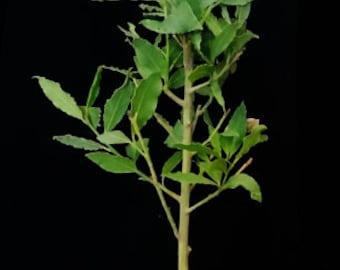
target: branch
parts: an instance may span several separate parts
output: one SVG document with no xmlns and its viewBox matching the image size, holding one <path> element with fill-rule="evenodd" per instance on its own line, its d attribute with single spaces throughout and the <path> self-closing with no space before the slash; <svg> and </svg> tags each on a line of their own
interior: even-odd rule
<svg viewBox="0 0 340 270">
<path fill-rule="evenodd" d="M 202 88 L 209 85 L 211 82 L 211 80 L 209 80 L 205 82 L 198 85 L 192 87 L 190 91 L 191 93 L 195 93 L 193 92 L 197 91 Z"/>
<path fill-rule="evenodd" d="M 229 69 L 232 65 L 233 64 L 237 61 L 238 61 L 240 57 L 243 53 L 243 51 L 241 51 L 237 53 L 231 61 L 226 63 L 226 64 L 220 72 L 216 77 L 213 78 L 215 79 L 219 79 L 225 72 L 229 70 Z"/>
<path fill-rule="evenodd" d="M 163 90 L 166 95 L 177 104 L 182 107 L 184 106 L 184 100 L 180 98 L 171 91 L 170 91 L 166 86 Z"/>
<path fill-rule="evenodd" d="M 226 110 L 228 111 L 224 111 L 222 116 L 217 125 L 213 131 L 209 136 L 202 144 L 205 145 L 209 143 L 213 137 L 218 131 L 221 127 L 226 118 L 230 112 L 230 109 Z"/>
<path fill-rule="evenodd" d="M 220 194 L 222 190 L 220 188 L 218 189 L 214 192 L 209 195 L 205 198 L 200 201 L 189 208 L 187 211 L 189 213 L 193 212 L 194 210 L 205 204 L 216 197 Z"/>
<path fill-rule="evenodd" d="M 253 158 L 249 158 L 240 168 L 235 174 L 236 175 L 240 174 L 241 173 L 249 166 L 250 166 L 253 161 Z"/>
</svg>

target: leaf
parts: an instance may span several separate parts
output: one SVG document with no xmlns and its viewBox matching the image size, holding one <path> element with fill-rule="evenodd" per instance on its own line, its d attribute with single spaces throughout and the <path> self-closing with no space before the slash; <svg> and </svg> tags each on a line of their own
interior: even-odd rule
<svg viewBox="0 0 340 270">
<path fill-rule="evenodd" d="M 179 165 L 182 159 L 182 153 L 181 151 L 177 151 L 165 162 L 162 169 L 162 173 L 160 174 L 164 175 L 169 173 Z"/>
<path fill-rule="evenodd" d="M 128 157 L 135 161 L 137 161 L 140 155 L 140 152 L 136 149 L 135 145 L 140 149 L 142 149 L 141 143 L 140 141 L 136 141 L 138 142 L 130 143 L 130 144 L 126 146 L 126 152 Z M 144 145 L 146 145 L 147 146 L 149 142 L 149 139 L 145 138 L 144 139 Z"/>
<path fill-rule="evenodd" d="M 181 150 L 187 150 L 192 152 L 196 152 L 200 154 L 210 155 L 214 155 L 215 153 L 210 148 L 199 143 L 193 143 L 188 145 L 182 144 L 175 144 L 174 147 Z"/>
<path fill-rule="evenodd" d="M 223 188 L 224 189 L 234 189 L 240 186 L 241 186 L 249 192 L 252 199 L 258 201 L 258 202 L 262 202 L 262 196 L 261 192 L 260 187 L 254 178 L 246 174 L 242 173 L 240 174 L 231 176 L 227 181 Z"/>
<path fill-rule="evenodd" d="M 182 50 L 178 43 L 175 40 L 171 39 L 170 38 L 168 45 L 169 43 L 169 61 L 170 67 L 177 66 L 181 66 L 183 62 L 183 55 Z"/>
<path fill-rule="evenodd" d="M 213 71 L 214 71 L 214 67 L 211 65 L 207 64 L 203 64 L 196 67 L 195 68 L 190 74 L 189 76 L 189 80 L 193 83 L 200 79 L 204 78 L 205 77 L 210 77 Z"/>
<path fill-rule="evenodd" d="M 213 161 L 209 161 L 201 162 L 198 164 L 200 169 L 202 172 L 206 172 L 217 184 L 220 184 L 222 180 L 223 173 L 226 173 L 227 171 L 227 165 L 224 159 L 219 158 L 221 159 L 216 159 Z"/>
<path fill-rule="evenodd" d="M 231 50 L 232 50 L 233 54 L 235 54 L 242 50 L 249 41 L 255 38 L 258 38 L 258 36 L 252 32 L 248 30 L 247 31 L 235 37 L 235 38 L 230 46 Z"/>
<path fill-rule="evenodd" d="M 168 147 L 173 148 L 175 144 L 181 144 L 183 139 L 183 126 L 180 120 L 178 120 L 172 130 L 172 131 L 167 138 L 164 143 L 168 146 Z"/>
<path fill-rule="evenodd" d="M 236 35 L 238 27 L 238 23 L 232 23 L 234 24 L 227 25 L 219 35 L 209 42 L 210 52 L 210 60 L 212 61 L 223 52 L 225 51 L 234 39 Z"/>
<path fill-rule="evenodd" d="M 90 153 L 86 154 L 86 157 L 99 166 L 99 167 L 108 172 L 115 173 L 133 173 L 137 171 L 137 169 L 135 163 L 131 160 L 127 158 L 118 156 L 114 156 L 108 153 L 102 152 L 92 152 L 94 153 Z"/>
<path fill-rule="evenodd" d="M 243 102 L 242 102 L 240 106 L 236 109 L 231 118 L 226 128 L 222 134 L 220 134 L 220 139 L 221 147 L 223 148 L 224 152 L 230 155 L 234 154 L 241 145 L 244 137 L 246 133 L 247 127 L 246 112 L 246 108 Z"/>
<path fill-rule="evenodd" d="M 99 107 L 92 107 L 86 108 L 86 106 L 79 106 L 83 114 L 84 119 L 86 119 L 86 113 L 89 113 L 88 114 L 88 120 L 90 125 L 94 128 L 98 128 L 100 124 L 101 114 L 101 108 Z M 87 112 L 86 111 L 87 109 Z"/>
<path fill-rule="evenodd" d="M 221 6 L 221 14 L 224 20 L 229 24 L 231 24 L 232 23 L 228 10 L 227 6 Z"/>
<path fill-rule="evenodd" d="M 133 47 L 135 51 L 136 55 L 136 66 L 139 72 L 143 78 L 147 78 L 154 73 L 160 73 L 164 78 L 166 70 L 166 60 L 164 55 L 161 49 L 154 45 L 153 45 L 148 41 L 144 39 L 135 39 L 133 42 Z"/>
<path fill-rule="evenodd" d="M 211 88 L 213 95 L 220 106 L 225 107 L 225 103 L 224 98 L 222 94 L 222 90 L 219 84 L 215 79 L 211 84 Z"/>
<path fill-rule="evenodd" d="M 241 6 L 237 6 L 236 11 L 236 15 L 237 19 L 240 24 L 241 25 L 245 24 L 244 23 L 248 18 L 250 13 L 251 7 L 251 3 L 248 3 L 248 4 Z"/>
<path fill-rule="evenodd" d="M 93 105 L 99 94 L 100 90 L 100 85 L 102 74 L 103 67 L 101 66 L 99 66 L 94 77 L 92 84 L 90 88 L 86 104 L 86 107 L 87 109 Z"/>
<path fill-rule="evenodd" d="M 268 136 L 261 133 L 267 130 L 267 127 L 264 125 L 256 125 L 258 126 L 254 126 L 251 130 L 251 133 L 245 137 L 244 137 L 242 146 L 238 154 L 237 155 L 238 158 L 242 158 L 241 157 L 249 152 L 251 148 L 260 143 L 264 142 L 268 140 Z"/>
<path fill-rule="evenodd" d="M 185 73 L 184 68 L 180 68 L 179 70 L 178 68 L 170 78 L 169 83 L 169 87 L 172 89 L 177 89 L 183 87 L 185 83 Z"/>
<path fill-rule="evenodd" d="M 67 135 L 54 136 L 53 139 L 59 142 L 68 146 L 71 146 L 77 149 L 82 149 L 91 151 L 104 149 L 106 148 L 102 145 L 92 140 L 87 139 L 80 137 L 75 136 L 67 134 Z"/>
<path fill-rule="evenodd" d="M 163 21 L 159 21 L 148 19 L 142 20 L 140 23 L 145 27 L 150 30 L 158 33 L 167 34 L 182 34 L 190 32 L 197 30 L 202 30 L 202 27 L 190 6 L 187 1 L 181 1 L 178 5 L 174 6 L 170 13 Z"/>
<path fill-rule="evenodd" d="M 253 1 L 254 0 L 219 0 L 221 4 L 242 6 L 247 4 Z"/>
<path fill-rule="evenodd" d="M 120 121 L 121 121 L 127 110 L 130 102 L 131 97 L 134 91 L 133 83 L 128 80 L 126 80 L 120 88 L 116 89 L 110 99 L 106 101 L 104 109 L 104 117 L 103 115 L 104 123 L 104 129 L 106 132 L 111 130 L 115 128 Z"/>
<path fill-rule="evenodd" d="M 202 176 L 192 173 L 187 173 L 178 172 L 174 173 L 170 173 L 164 174 L 164 177 L 166 177 L 170 179 L 181 183 L 192 184 L 197 184 L 214 185 L 214 182 Z"/>
<path fill-rule="evenodd" d="M 124 144 L 131 143 L 131 141 L 122 131 L 118 130 L 116 130 L 112 131 L 106 132 L 97 136 L 97 139 L 101 142 L 105 144 Z"/>
<path fill-rule="evenodd" d="M 221 149 L 220 140 L 220 136 L 218 132 L 216 132 L 212 137 L 210 141 L 212 147 L 214 151 L 217 155 L 219 157 L 221 157 Z M 208 127 L 209 135 L 213 134 L 212 133 L 215 129 L 211 120 L 208 110 L 206 110 L 203 115 L 203 119 L 205 123 L 206 123 Z"/>
<path fill-rule="evenodd" d="M 158 102 L 158 98 L 162 91 L 162 84 L 160 74 L 156 73 L 141 81 L 131 102 L 131 113 L 132 117 L 137 116 L 137 123 L 139 128 L 141 129 L 153 115 L 156 109 Z"/>
<path fill-rule="evenodd" d="M 39 84 L 47 98 L 52 102 L 54 106 L 68 115 L 77 119 L 82 120 L 83 120 L 83 115 L 81 110 L 72 96 L 66 92 L 62 90 L 59 83 L 53 81 L 39 76 L 32 77 L 38 79 Z"/>
<path fill-rule="evenodd" d="M 218 36 L 222 31 L 222 28 L 217 18 L 211 13 L 210 12 L 206 18 L 205 23 L 209 29 L 214 35 L 214 36 Z"/>
</svg>

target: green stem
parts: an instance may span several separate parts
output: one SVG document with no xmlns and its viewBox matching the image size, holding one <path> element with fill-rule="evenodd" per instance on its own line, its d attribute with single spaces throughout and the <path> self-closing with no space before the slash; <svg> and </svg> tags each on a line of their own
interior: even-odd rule
<svg viewBox="0 0 340 270">
<path fill-rule="evenodd" d="M 183 61 L 185 72 L 184 102 L 183 111 L 183 144 L 191 144 L 192 140 L 193 116 L 193 108 L 194 97 L 191 91 L 192 84 L 189 78 L 189 74 L 191 73 L 193 66 L 193 54 L 190 42 L 187 37 L 182 38 L 183 50 Z M 178 250 L 178 270 L 189 270 L 189 226 L 190 216 L 188 210 L 190 206 L 190 194 L 191 188 L 189 184 L 183 183 L 181 185 L 179 227 Z M 192 153 L 186 150 L 183 150 L 182 168 L 182 172 L 187 173 L 191 171 Z"/>
</svg>

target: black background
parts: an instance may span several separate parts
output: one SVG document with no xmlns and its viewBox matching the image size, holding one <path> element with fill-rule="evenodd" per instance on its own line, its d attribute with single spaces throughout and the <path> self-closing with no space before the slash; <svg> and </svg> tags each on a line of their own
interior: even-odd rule
<svg viewBox="0 0 340 270">
<path fill-rule="evenodd" d="M 57 81 L 81 103 L 85 102 L 88 89 L 97 65 L 104 64 L 126 68 L 132 65 L 132 51 L 124 41 L 124 36 L 115 25 L 125 25 L 126 21 L 137 22 L 142 16 L 134 2 L 95 3 L 88 1 L 2 1 L 1 84 L 2 146 L 5 162 L 1 179 L 6 186 L 6 246 L 5 261 L 9 263 L 4 269 L 16 269 L 20 266 L 47 269 L 176 269 L 176 244 L 152 186 L 139 182 L 134 175 L 108 175 L 83 157 L 83 153 L 52 141 L 52 135 L 70 133 L 87 137 L 92 135 L 81 124 L 55 109 L 44 97 L 32 75 L 41 75 Z M 255 0 L 248 26 L 261 36 L 260 40 L 251 42 L 240 62 L 238 70 L 226 84 L 225 93 L 227 104 L 234 108 L 242 99 L 246 103 L 249 116 L 257 117 L 269 127 L 270 141 L 254 150 L 255 161 L 248 170 L 261 184 L 265 202 L 260 205 L 250 199 L 244 190 L 226 192 L 217 199 L 193 214 L 191 226 L 191 270 L 212 269 L 285 269 L 303 264 L 301 228 L 301 174 L 298 168 L 297 136 L 298 126 L 296 103 L 296 1 Z M 105 72 L 102 92 L 97 104 L 103 103 L 124 78 Z M 151 128 L 146 131 L 147 136 L 155 139 L 166 136 L 151 120 Z M 159 110 L 173 119 L 178 117 L 165 98 Z M 164 160 L 166 156 L 161 143 L 151 147 L 156 160 Z M 196 201 L 202 193 L 198 192 L 192 196 Z M 215 119 L 219 116 L 216 109 Z"/>
</svg>

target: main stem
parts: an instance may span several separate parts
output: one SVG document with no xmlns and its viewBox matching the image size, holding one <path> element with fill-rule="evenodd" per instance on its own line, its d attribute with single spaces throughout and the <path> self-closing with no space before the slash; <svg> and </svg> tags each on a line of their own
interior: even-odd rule
<svg viewBox="0 0 340 270">
<path fill-rule="evenodd" d="M 193 56 L 191 44 L 187 37 L 184 37 L 182 41 L 183 51 L 183 60 L 185 72 L 184 102 L 183 111 L 183 144 L 191 144 L 192 140 L 193 117 L 193 93 L 190 92 L 192 85 L 189 79 L 189 75 L 193 67 Z M 189 214 L 188 210 L 190 206 L 190 184 L 181 183 L 180 205 L 179 224 L 178 247 L 178 270 L 189 270 L 189 255 L 190 251 L 189 244 Z M 182 173 L 188 173 L 191 171 L 192 153 L 186 150 L 183 150 Z"/>
</svg>

